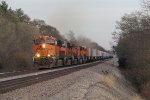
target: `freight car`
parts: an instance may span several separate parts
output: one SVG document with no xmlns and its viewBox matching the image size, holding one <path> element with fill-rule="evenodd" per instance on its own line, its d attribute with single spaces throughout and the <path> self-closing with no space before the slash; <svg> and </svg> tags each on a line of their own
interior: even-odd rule
<svg viewBox="0 0 150 100">
<path fill-rule="evenodd" d="M 80 64 L 97 60 L 99 60 L 107 58 L 107 53 L 99 50 L 95 48 L 91 48 L 84 46 L 79 46 L 72 44 L 65 40 L 59 40 L 51 36 L 52 37 L 46 36 L 40 36 L 42 37 L 35 38 L 33 39 L 34 43 L 34 53 L 33 60 L 34 66 L 46 67 L 44 66 L 51 67 L 57 66 L 60 61 L 61 61 L 62 65 L 64 65 L 71 64 L 69 65 L 76 64 Z"/>
</svg>

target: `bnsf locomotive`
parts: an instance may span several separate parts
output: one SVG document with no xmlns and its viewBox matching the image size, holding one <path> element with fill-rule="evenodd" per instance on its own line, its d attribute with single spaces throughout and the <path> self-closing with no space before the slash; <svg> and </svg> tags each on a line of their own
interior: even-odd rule
<svg viewBox="0 0 150 100">
<path fill-rule="evenodd" d="M 66 65 L 71 64 L 69 65 L 75 64 L 79 64 L 88 62 L 97 60 L 104 59 L 109 57 L 109 54 L 107 53 L 94 48 L 89 48 L 87 47 L 74 45 L 70 43 L 65 40 L 59 40 L 51 36 L 52 37 L 46 36 L 40 36 L 42 37 L 34 38 L 34 55 L 33 59 L 34 65 L 35 66 L 45 67 L 45 64 L 48 67 L 52 67 L 57 66 L 60 61 L 62 65 Z"/>
</svg>

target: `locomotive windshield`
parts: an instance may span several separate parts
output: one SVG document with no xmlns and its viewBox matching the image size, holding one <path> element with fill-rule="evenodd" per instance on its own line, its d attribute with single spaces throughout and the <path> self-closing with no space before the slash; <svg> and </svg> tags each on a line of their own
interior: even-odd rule
<svg viewBox="0 0 150 100">
<path fill-rule="evenodd" d="M 45 43 L 54 45 L 55 43 L 55 41 L 53 40 L 45 40 Z"/>
<path fill-rule="evenodd" d="M 34 44 L 37 45 L 38 45 L 44 42 L 44 40 L 34 40 Z"/>
<path fill-rule="evenodd" d="M 55 44 L 55 41 L 53 40 L 34 40 L 34 44 L 37 45 L 44 43 L 50 44 L 53 45 Z"/>
</svg>

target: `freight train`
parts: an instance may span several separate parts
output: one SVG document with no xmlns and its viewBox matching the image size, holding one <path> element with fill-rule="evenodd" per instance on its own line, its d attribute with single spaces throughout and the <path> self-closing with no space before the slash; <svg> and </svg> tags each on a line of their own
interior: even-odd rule
<svg viewBox="0 0 150 100">
<path fill-rule="evenodd" d="M 66 65 L 69 64 L 71 65 L 76 64 L 80 64 L 89 62 L 93 61 L 106 59 L 112 57 L 109 53 L 102 51 L 99 50 L 95 48 L 92 48 L 84 46 L 79 46 L 72 44 L 65 40 L 59 40 L 54 37 L 45 36 L 41 36 L 33 39 L 34 43 L 34 51 L 33 62 L 34 66 L 39 67 L 41 68 L 46 66 L 50 68 L 51 67 L 55 67 L 61 60 L 62 65 Z"/>
</svg>

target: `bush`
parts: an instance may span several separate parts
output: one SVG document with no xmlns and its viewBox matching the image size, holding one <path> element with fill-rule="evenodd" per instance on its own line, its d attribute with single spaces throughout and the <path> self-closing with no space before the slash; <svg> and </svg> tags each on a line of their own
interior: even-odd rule
<svg viewBox="0 0 150 100">
<path fill-rule="evenodd" d="M 124 68 L 126 68 L 127 64 L 126 62 L 126 58 L 122 57 L 120 57 L 118 61 L 119 65 L 119 67 Z"/>
</svg>

